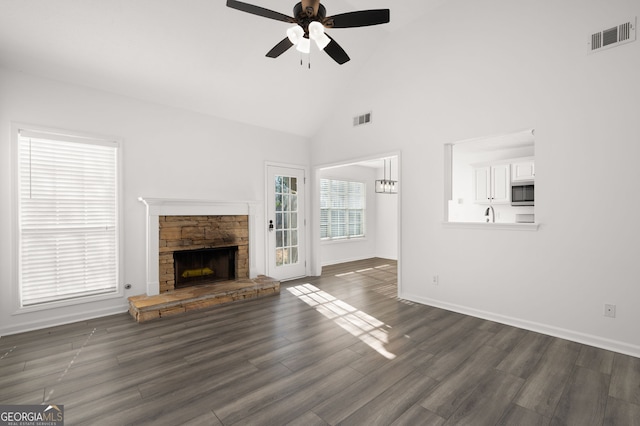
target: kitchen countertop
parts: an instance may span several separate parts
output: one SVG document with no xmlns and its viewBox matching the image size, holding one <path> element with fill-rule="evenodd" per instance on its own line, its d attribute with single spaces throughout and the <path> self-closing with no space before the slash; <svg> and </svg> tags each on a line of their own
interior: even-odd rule
<svg viewBox="0 0 640 426">
<path fill-rule="evenodd" d="M 507 230 L 530 231 L 538 231 L 540 224 L 538 223 L 496 223 L 488 222 L 490 223 L 482 222 L 443 222 L 443 227 L 451 229 L 474 229 L 497 230 Z"/>
</svg>

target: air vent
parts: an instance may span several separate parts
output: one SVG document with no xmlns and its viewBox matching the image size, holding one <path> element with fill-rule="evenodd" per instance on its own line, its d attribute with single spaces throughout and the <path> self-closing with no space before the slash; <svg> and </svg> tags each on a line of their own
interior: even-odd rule
<svg viewBox="0 0 640 426">
<path fill-rule="evenodd" d="M 364 114 L 357 116 L 353 118 L 353 126 L 359 126 L 365 124 L 367 124 L 371 122 L 371 116 L 372 116 L 371 112 L 369 112 Z"/>
<path fill-rule="evenodd" d="M 637 17 L 635 17 L 621 24 L 602 30 L 593 33 L 589 35 L 588 48 L 588 53 L 591 53 L 634 41 L 636 40 Z"/>
</svg>

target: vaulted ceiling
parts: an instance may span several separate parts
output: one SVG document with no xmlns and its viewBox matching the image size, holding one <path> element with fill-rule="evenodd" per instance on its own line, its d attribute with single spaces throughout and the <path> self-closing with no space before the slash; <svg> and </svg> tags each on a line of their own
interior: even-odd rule
<svg viewBox="0 0 640 426">
<path fill-rule="evenodd" d="M 445 0 L 327 0 L 323 3 L 329 15 L 364 9 L 387 8 L 391 10 L 391 22 L 387 25 L 326 31 L 350 54 L 351 61 L 341 66 L 313 46 L 308 61 L 292 48 L 277 59 L 265 58 L 266 52 L 284 37 L 288 24 L 240 12 L 226 7 L 226 0 L 0 0 L 0 66 L 36 75 L 267 128 L 308 137 L 312 136 L 331 113 L 332 106 L 367 64 L 376 47 L 394 32 L 408 25 L 419 24 L 421 17 L 437 8 Z M 246 0 L 246 2 L 291 15 L 295 1 Z"/>
</svg>

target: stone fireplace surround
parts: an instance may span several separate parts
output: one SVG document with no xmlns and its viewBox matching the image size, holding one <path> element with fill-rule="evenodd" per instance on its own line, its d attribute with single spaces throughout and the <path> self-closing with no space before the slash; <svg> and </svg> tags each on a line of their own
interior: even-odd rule
<svg viewBox="0 0 640 426">
<path fill-rule="evenodd" d="M 280 293 L 280 281 L 256 273 L 255 255 L 254 248 L 256 239 L 258 203 L 248 202 L 230 202 L 139 198 L 147 207 L 146 263 L 147 279 L 147 294 L 128 297 L 130 315 L 139 323 L 233 302 L 276 295 Z M 175 281 L 173 258 L 171 254 L 171 272 L 168 267 L 169 258 L 163 258 L 165 252 L 174 250 L 181 251 L 223 246 L 234 252 L 236 258 L 235 279 L 206 282 L 177 289 L 168 289 L 169 281 Z"/>
<path fill-rule="evenodd" d="M 202 249 L 227 248 L 233 246 L 237 247 L 234 264 L 235 268 L 233 275 L 237 279 L 248 278 L 248 215 L 218 215 L 192 216 L 174 215 L 170 216 L 159 216 L 159 293 L 170 291 L 176 289 L 174 253 Z"/>
<path fill-rule="evenodd" d="M 160 221 L 162 216 L 166 222 L 166 217 L 179 216 L 247 216 L 247 230 L 248 242 L 245 246 L 248 258 L 244 264 L 248 266 L 248 270 L 239 271 L 244 277 L 257 278 L 255 248 L 252 242 L 256 241 L 257 223 L 257 214 L 260 206 L 259 202 L 233 201 L 192 200 L 153 198 L 140 197 L 139 201 L 145 204 L 147 212 L 146 223 L 146 260 L 147 296 L 157 295 L 169 289 L 166 282 L 161 290 L 161 275 L 160 270 L 161 244 Z M 218 234 L 216 242 L 212 240 L 210 244 L 226 244 Z M 175 244 L 184 246 L 184 242 Z M 233 219 L 223 219 L 233 222 Z"/>
</svg>

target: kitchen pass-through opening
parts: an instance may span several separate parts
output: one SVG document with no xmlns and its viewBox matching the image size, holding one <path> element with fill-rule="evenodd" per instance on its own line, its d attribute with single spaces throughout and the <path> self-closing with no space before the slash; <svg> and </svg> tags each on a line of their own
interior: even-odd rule
<svg viewBox="0 0 640 426">
<path fill-rule="evenodd" d="M 452 223 L 507 224 L 535 223 L 535 133 L 533 128 L 522 131 L 472 139 L 445 144 L 445 222 Z"/>
</svg>

